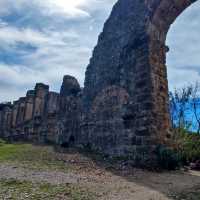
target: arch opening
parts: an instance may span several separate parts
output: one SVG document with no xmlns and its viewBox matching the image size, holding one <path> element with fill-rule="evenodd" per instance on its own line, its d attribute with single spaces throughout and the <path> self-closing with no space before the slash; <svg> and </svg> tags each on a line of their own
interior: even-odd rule
<svg viewBox="0 0 200 200">
<path fill-rule="evenodd" d="M 196 82 L 200 80 L 199 69 L 200 62 L 199 58 L 200 46 L 199 29 L 200 11 L 199 13 L 200 7 L 200 1 L 197 2 L 187 8 L 184 12 L 180 14 L 170 28 L 167 34 L 166 43 L 169 48 L 169 52 L 167 53 L 166 62 L 168 74 L 168 80 L 169 88 L 170 92 L 173 92 L 175 88 L 177 89 L 185 87 Z"/>
<path fill-rule="evenodd" d="M 195 98 L 198 98 L 199 94 L 199 87 L 200 75 L 199 71 L 200 61 L 199 57 L 200 47 L 199 29 L 200 11 L 200 1 L 196 1 L 195 3 L 190 6 L 180 14 L 170 28 L 167 34 L 166 43 L 170 50 L 167 54 L 166 59 L 168 75 L 168 80 L 170 95 L 170 107 L 172 127 L 177 127 L 184 126 L 185 129 L 192 132 L 199 132 L 198 118 L 199 114 L 199 108 L 195 102 L 196 102 Z M 189 92 L 190 89 L 192 89 L 192 93 L 186 95 L 191 99 L 187 103 L 187 107 L 185 111 L 179 110 L 180 106 L 176 106 L 182 104 L 176 97 L 178 93 L 179 99 L 183 97 L 183 90 Z"/>
<path fill-rule="evenodd" d="M 166 38 L 171 26 L 175 21 L 183 12 L 187 8 L 193 3 L 197 0 L 181 0 L 177 1 L 161 0 L 159 4 L 154 8 L 152 16 L 148 26 L 149 44 L 149 63 L 151 71 L 152 85 L 154 91 L 153 96 L 153 100 L 155 107 L 156 122 L 155 123 L 158 130 L 158 135 L 156 136 L 158 140 L 164 142 L 164 143 L 168 141 L 171 130 L 170 114 L 169 109 L 169 99 L 168 92 L 169 94 L 166 60 L 166 55 L 169 49 L 166 45 Z"/>
</svg>

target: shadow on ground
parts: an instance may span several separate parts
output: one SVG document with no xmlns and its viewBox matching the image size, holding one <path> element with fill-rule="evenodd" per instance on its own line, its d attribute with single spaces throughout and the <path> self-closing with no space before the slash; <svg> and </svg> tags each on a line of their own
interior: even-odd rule
<svg viewBox="0 0 200 200">
<path fill-rule="evenodd" d="M 97 170 L 99 174 L 103 173 L 106 181 L 106 176 L 111 174 L 111 178 L 110 182 L 116 182 L 112 184 L 118 185 L 120 191 L 128 193 L 132 191 L 132 197 L 136 200 L 163 200 L 167 199 L 182 200 L 200 200 L 200 172 L 196 171 L 184 170 L 155 172 L 139 169 L 132 167 L 125 162 L 109 160 L 101 155 L 89 152 L 83 152 L 82 150 L 78 150 L 80 155 L 80 159 L 73 160 L 74 164 L 82 166 L 82 169 L 85 169 L 87 171 L 94 172 L 94 174 Z M 77 154 L 77 149 L 64 149 L 65 154 L 72 155 Z M 128 196 L 125 200 L 129 200 Z M 123 187 L 129 189 L 123 189 Z"/>
</svg>

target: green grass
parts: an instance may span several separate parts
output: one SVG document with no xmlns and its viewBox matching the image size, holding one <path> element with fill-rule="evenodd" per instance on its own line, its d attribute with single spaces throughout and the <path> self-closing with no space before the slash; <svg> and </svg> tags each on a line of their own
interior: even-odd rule
<svg viewBox="0 0 200 200">
<path fill-rule="evenodd" d="M 48 183 L 41 182 L 37 183 L 33 183 L 29 181 L 23 181 L 12 179 L 5 180 L 0 179 L 0 199 L 23 200 L 58 200 L 62 199 L 69 200 L 95 200 L 94 193 L 90 192 L 86 187 L 82 188 L 81 186 L 77 185 L 68 184 L 60 185 L 52 185 Z M 38 170 L 36 171 L 45 170 L 50 170 L 55 171 L 55 170 L 67 172 L 72 169 L 66 163 L 58 158 L 58 154 L 54 151 L 53 147 L 47 146 L 35 146 L 31 144 L 8 144 L 1 140 L 0 141 L 0 163 L 7 164 L 23 168 L 27 168 L 31 170 Z"/>
<path fill-rule="evenodd" d="M 69 184 L 61 185 L 52 185 L 45 183 L 33 183 L 25 181 L 19 181 L 12 179 L 8 180 L 0 180 L 0 199 L 22 200 L 58 200 L 62 199 L 69 200 L 93 200 L 95 199 L 95 195 L 86 189 L 84 189 L 80 187 Z"/>
<path fill-rule="evenodd" d="M 47 170 L 45 169 L 52 170 L 65 170 L 63 171 L 69 170 L 69 166 L 66 166 L 66 165 L 63 161 L 59 160 L 54 151 L 52 147 L 45 146 L 45 147 L 36 146 L 29 144 L 6 144 L 2 142 L 0 142 L 0 163 L 9 163 L 16 164 L 22 167 L 39 170 L 42 169 Z"/>
</svg>

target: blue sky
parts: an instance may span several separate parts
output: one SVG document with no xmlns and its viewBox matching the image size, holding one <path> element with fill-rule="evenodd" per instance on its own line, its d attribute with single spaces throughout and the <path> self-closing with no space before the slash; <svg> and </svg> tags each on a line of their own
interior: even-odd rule
<svg viewBox="0 0 200 200">
<path fill-rule="evenodd" d="M 63 75 L 68 74 L 73 75 L 78 78 L 79 82 L 83 85 L 85 70 L 91 56 L 93 49 L 97 42 L 97 38 L 102 29 L 104 22 L 109 15 L 112 7 L 116 0 L 34 0 L 30 1 L 26 0 L 0 0 L 0 97 L 0 101 L 14 100 L 21 96 L 24 96 L 27 90 L 33 88 L 36 82 L 43 82 L 50 85 L 51 90 L 59 91 Z M 199 35 L 200 31 L 200 2 L 197 2 L 183 13 L 176 21 L 171 28 L 167 39 L 167 43 L 170 48 L 167 59 L 170 88 L 180 87 L 188 82 L 196 80 L 200 80 L 200 39 Z"/>
</svg>

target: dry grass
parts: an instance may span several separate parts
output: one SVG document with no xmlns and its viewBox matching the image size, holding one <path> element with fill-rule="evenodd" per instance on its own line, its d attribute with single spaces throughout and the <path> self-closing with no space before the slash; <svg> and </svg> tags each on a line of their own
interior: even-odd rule
<svg viewBox="0 0 200 200">
<path fill-rule="evenodd" d="M 2 144 L 1 142 L 0 149 L 0 162 L 3 163 L 7 163 L 16 164 L 22 167 L 39 170 L 61 170 L 65 171 L 69 169 L 63 161 L 59 160 L 52 147 L 48 146 L 35 146 L 31 144 Z"/>
<path fill-rule="evenodd" d="M 61 185 L 53 185 L 46 183 L 34 183 L 26 181 L 20 181 L 12 179 L 8 179 L 10 180 L 0 180 L 0 199 L 25 200 L 59 200 L 63 199 L 68 200 L 91 200 L 95 199 L 95 197 L 92 193 L 87 190 L 74 185 L 69 184 Z"/>
</svg>

